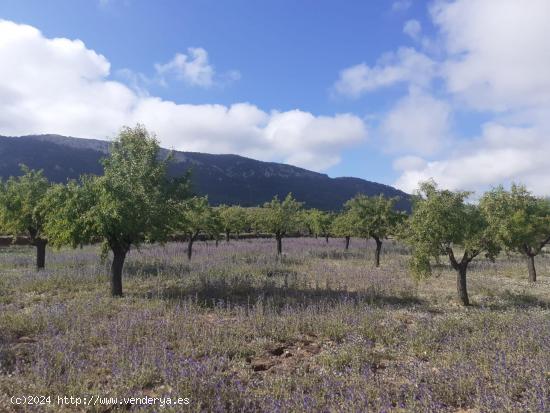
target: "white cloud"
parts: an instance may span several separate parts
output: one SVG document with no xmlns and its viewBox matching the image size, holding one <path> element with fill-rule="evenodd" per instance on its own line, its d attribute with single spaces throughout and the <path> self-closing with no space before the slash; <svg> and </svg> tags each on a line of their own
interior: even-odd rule
<svg viewBox="0 0 550 413">
<path fill-rule="evenodd" d="M 532 127 L 511 127 L 493 123 L 489 123 L 484 126 L 481 137 L 474 141 L 464 142 L 447 158 L 423 163 L 404 165 L 405 171 L 395 184 L 400 188 L 412 192 L 417 186 L 419 182 L 433 177 L 443 187 L 453 189 L 483 190 L 492 185 L 517 181 L 523 182 L 538 194 L 550 194 L 550 183 L 548 179 L 548 172 L 550 165 L 547 154 L 550 153 L 550 143 L 546 137 L 548 132 Z"/>
<path fill-rule="evenodd" d="M 423 158 L 416 156 L 408 155 L 395 159 L 392 164 L 393 168 L 398 171 L 417 170 L 423 169 L 427 166 L 427 162 Z"/>
<path fill-rule="evenodd" d="M 422 33 L 422 26 L 415 20 L 406 21 L 403 29 L 425 52 L 400 48 L 397 53 L 384 55 L 373 67 L 363 63 L 343 70 L 334 88 L 339 94 L 355 97 L 382 87 L 402 82 L 408 86 L 410 92 L 380 117 L 380 125 L 375 131 L 383 140 L 382 149 L 399 153 L 400 157 L 394 161 L 394 169 L 402 172 L 395 185 L 407 191 L 414 190 L 420 180 L 435 178 L 444 188 L 485 190 L 492 185 L 514 181 L 524 182 L 538 194 L 550 195 L 550 75 L 550 42 L 546 41 L 550 36 L 550 2 L 546 0 L 532 0 L 525 2 L 514 0 L 435 0 L 429 9 L 437 34 L 431 38 Z M 485 123 L 479 136 L 460 137 L 465 130 L 452 130 L 450 120 L 455 112 L 460 112 L 459 119 L 474 123 L 481 117 Z M 408 9 L 410 2 L 395 2 L 393 9 Z"/>
<path fill-rule="evenodd" d="M 125 68 L 116 71 L 115 76 L 120 79 L 126 84 L 130 86 L 138 95 L 143 96 L 149 96 L 149 92 L 148 88 L 152 85 L 159 82 L 156 79 L 148 77 L 142 73 L 135 72 L 129 69 Z"/>
<path fill-rule="evenodd" d="M 173 77 L 177 80 L 182 81 L 188 85 L 208 88 L 214 85 L 222 85 L 241 79 L 240 71 L 232 70 L 217 76 L 217 74 L 214 68 L 210 63 L 207 51 L 202 48 L 189 48 L 186 54 L 178 53 L 168 62 L 164 64 L 155 64 L 155 68 L 157 75 L 157 79 L 149 79 L 150 82 L 157 81 L 163 85 L 167 85 L 167 78 Z"/>
<path fill-rule="evenodd" d="M 411 48 L 401 48 L 395 53 L 387 53 L 380 58 L 375 66 L 371 67 L 364 63 L 359 64 L 348 68 L 341 71 L 338 81 L 334 84 L 334 90 L 339 94 L 356 98 L 366 93 L 383 87 L 387 87 L 399 83 L 406 82 L 418 86 L 426 87 L 430 82 L 435 73 L 435 64 L 429 57 Z"/>
<path fill-rule="evenodd" d="M 237 153 L 264 160 L 281 159 L 288 163 L 316 170 L 323 170 L 338 163 L 340 159 L 339 154 L 341 149 L 361 142 L 366 136 L 366 130 L 362 120 L 352 115 L 337 115 L 333 117 L 316 117 L 310 113 L 298 110 L 267 113 L 248 103 L 235 104 L 228 107 L 221 105 L 181 105 L 155 98 L 144 99 L 133 114 L 135 122 L 143 122 L 161 136 L 165 145 L 187 150 L 212 153 Z"/>
<path fill-rule="evenodd" d="M 359 141 L 366 135 L 366 130 L 361 120 L 353 115 L 343 114 L 332 117 L 319 116 L 315 117 L 309 113 L 296 110 L 294 111 L 273 113 L 265 131 L 268 140 L 283 152 L 287 152 L 291 154 L 287 159 L 290 164 L 309 165 L 318 169 L 325 169 L 340 162 L 339 147 L 350 146 Z M 314 152 L 313 148 L 318 148 Z"/>
<path fill-rule="evenodd" d="M 403 32 L 412 38 L 424 52 L 400 48 L 396 54 L 385 55 L 372 67 L 364 63 L 343 70 L 334 88 L 338 93 L 352 97 L 401 82 L 408 86 L 410 92 L 380 117 L 380 126 L 375 130 L 382 139 L 382 149 L 397 152 L 400 157 L 394 161 L 394 169 L 402 172 L 395 184 L 406 191 L 413 191 L 420 180 L 435 178 L 444 188 L 485 190 L 492 185 L 514 181 L 524 182 L 538 194 L 550 195 L 550 116 L 550 42 L 546 41 L 550 36 L 550 2 L 546 0 L 532 0 L 525 2 L 514 0 L 435 0 L 429 10 L 437 33 L 432 38 L 425 35 L 419 22 L 411 19 L 404 24 Z M 474 124 L 481 117 L 485 123 L 479 136 L 462 136 L 465 130 L 452 130 L 450 120 L 455 112 L 460 112 L 458 118 Z M 409 5 L 394 3 L 394 9 L 406 9 Z"/>
<path fill-rule="evenodd" d="M 460 97 L 473 108 L 483 110 L 499 111 L 550 103 L 550 77 L 548 71 L 550 64 L 550 43 L 546 39 L 550 39 L 550 25 L 548 21 L 550 14 L 550 2 L 546 0 L 532 0 L 525 2 L 514 0 L 459 0 L 454 2 L 438 1 L 431 10 L 434 22 L 439 27 L 449 57 L 444 64 L 444 75 L 450 92 Z"/>
<path fill-rule="evenodd" d="M 430 155 L 435 153 L 446 144 L 449 137 L 451 110 L 449 104 L 420 91 L 412 89 L 407 96 L 403 98 L 383 117 L 379 132 L 385 140 L 385 147 L 391 151 L 401 153 L 405 152 L 423 155 Z"/>
<path fill-rule="evenodd" d="M 403 31 L 404 33 L 410 37 L 415 40 L 419 39 L 420 34 L 422 30 L 421 24 L 418 20 L 412 19 L 413 20 L 409 20 L 404 24 Z"/>
<path fill-rule="evenodd" d="M 322 170 L 338 162 L 340 151 L 345 147 L 359 143 L 366 138 L 366 129 L 362 120 L 355 116 L 347 114 L 321 118 L 299 110 L 284 112 L 266 112 L 249 103 L 239 103 L 228 106 L 178 104 L 142 93 L 137 93 L 122 83 L 109 80 L 110 64 L 105 57 L 89 49 L 79 40 L 45 38 L 36 28 L 0 20 L 0 61 L 18 63 L 9 65 L 0 65 L 0 134 L 9 135 L 56 133 L 72 136 L 106 139 L 114 135 L 122 125 L 130 125 L 141 122 L 157 133 L 162 145 L 180 150 L 192 150 L 213 153 L 237 153 L 262 159 L 291 162 L 299 166 Z M 187 67 L 180 75 L 204 85 L 211 81 L 210 72 L 204 69 L 207 55 L 197 52 L 184 59 L 160 70 L 165 72 Z"/>
<path fill-rule="evenodd" d="M 543 0 L 520 2 L 513 0 L 457 0 L 453 1 L 436 1 L 430 11 L 439 35 L 434 40 L 441 45 L 443 53 L 437 63 L 437 72 L 443 81 L 439 95 L 446 93 L 447 104 L 454 110 L 460 110 L 464 118 L 481 113 L 487 120 L 478 136 L 450 140 L 444 151 L 424 155 L 427 159 L 408 156 L 394 161 L 394 168 L 403 172 L 395 184 L 406 191 L 414 191 L 419 181 L 433 177 L 443 187 L 454 189 L 470 189 L 480 191 L 501 183 L 522 182 L 539 195 L 550 195 L 550 78 L 547 73 L 550 66 L 550 43 L 545 41 L 550 35 L 550 26 L 547 21 L 550 14 L 550 2 Z M 405 130 L 417 125 L 417 119 L 412 115 L 409 120 L 403 118 L 402 126 Z M 421 153 L 413 148 L 408 153 Z M 414 135 L 421 141 L 422 134 Z"/>
<path fill-rule="evenodd" d="M 165 64 L 154 64 L 158 75 L 162 78 L 168 75 L 172 75 L 190 85 L 197 86 L 208 87 L 212 86 L 215 72 L 213 66 L 209 64 L 207 51 L 202 48 L 188 48 L 188 54 L 177 53 L 172 60 Z"/>
</svg>

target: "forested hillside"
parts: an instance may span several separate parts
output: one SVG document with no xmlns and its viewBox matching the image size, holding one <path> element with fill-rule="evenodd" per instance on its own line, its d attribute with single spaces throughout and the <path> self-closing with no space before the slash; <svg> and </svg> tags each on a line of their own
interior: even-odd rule
<svg viewBox="0 0 550 413">
<path fill-rule="evenodd" d="M 400 196 L 397 208 L 410 210 L 409 195 L 390 186 L 351 177 L 330 178 L 327 175 L 284 164 L 260 161 L 236 155 L 216 155 L 201 153 L 177 151 L 175 155 L 176 162 L 170 168 L 170 175 L 180 175 L 191 169 L 194 192 L 200 195 L 208 195 L 210 201 L 213 205 L 224 204 L 239 204 L 243 206 L 253 206 L 260 205 L 278 195 L 281 199 L 290 191 L 308 207 L 330 210 L 339 210 L 343 203 L 357 194 L 374 195 L 384 194 L 389 197 Z M 68 179 L 76 179 L 83 174 L 102 174 L 102 167 L 98 161 L 107 154 L 109 142 L 105 141 L 64 137 L 57 135 L 40 135 L 19 137 L 0 137 L 0 177 L 5 178 L 21 174 L 19 165 L 24 164 L 33 169 L 43 169 L 46 177 L 51 181 L 64 182 Z"/>
</svg>

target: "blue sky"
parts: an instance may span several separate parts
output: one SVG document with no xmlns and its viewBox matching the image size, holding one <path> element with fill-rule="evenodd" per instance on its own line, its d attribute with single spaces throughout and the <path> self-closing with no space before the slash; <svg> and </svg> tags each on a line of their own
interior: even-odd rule
<svg viewBox="0 0 550 413">
<path fill-rule="evenodd" d="M 539 41 L 548 33 L 549 1 L 533 0 L 529 10 L 512 0 L 398 1 L 175 1 L 113 0 L 44 1 L 8 0 L 0 3 L 0 57 L 16 63 L 0 73 L 0 110 L 5 104 L 5 116 L 0 115 L 0 134 L 57 133 L 96 138 L 111 138 L 121 124 L 139 121 L 157 133 L 164 147 L 219 153 L 233 152 L 265 160 L 283 161 L 338 176 L 355 176 L 394 185 L 411 192 L 418 181 L 432 177 L 449 188 L 478 189 L 512 181 L 523 181 L 537 193 L 550 193 L 547 175 L 548 161 L 540 157 L 540 148 L 548 149 L 546 115 L 550 107 L 550 80 L 542 73 L 550 63 L 550 49 Z"/>
</svg>

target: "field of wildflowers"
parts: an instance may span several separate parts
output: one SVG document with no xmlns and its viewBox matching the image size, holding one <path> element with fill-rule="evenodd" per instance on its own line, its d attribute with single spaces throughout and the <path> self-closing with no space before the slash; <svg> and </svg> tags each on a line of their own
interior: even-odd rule
<svg viewBox="0 0 550 413">
<path fill-rule="evenodd" d="M 101 263 L 97 247 L 49 252 L 47 270 L 34 271 L 34 251 L 26 247 L 0 248 L 0 412 L 148 411 L 235 412 L 550 412 L 550 254 L 537 257 L 539 280 L 535 285 L 527 283 L 526 264 L 519 256 L 500 257 L 495 264 L 480 259 L 472 263 L 468 281 L 473 306 L 465 308 L 456 303 L 455 273 L 443 261 L 431 279 L 415 282 L 408 273 L 408 249 L 390 241 L 384 244 L 380 269 L 373 266 L 374 244 L 353 238 L 349 252 L 344 252 L 342 239 L 300 238 L 283 240 L 284 257 L 276 259 L 274 240 L 260 239 L 213 243 L 198 242 L 191 263 L 186 258 L 184 243 L 171 243 L 165 246 L 145 246 L 130 253 L 124 275 L 125 297 L 111 298 L 108 291 L 108 263 Z M 100 406 L 16 405 L 9 400 L 19 395 L 188 397 L 190 405 L 163 408 L 133 405 Z"/>
</svg>

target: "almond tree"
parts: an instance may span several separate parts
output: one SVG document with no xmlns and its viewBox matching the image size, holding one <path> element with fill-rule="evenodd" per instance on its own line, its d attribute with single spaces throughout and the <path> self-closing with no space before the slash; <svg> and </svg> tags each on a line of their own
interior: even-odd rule
<svg viewBox="0 0 550 413">
<path fill-rule="evenodd" d="M 277 254 L 279 257 L 282 253 L 282 240 L 287 234 L 296 230 L 300 225 L 300 213 L 302 204 L 294 199 L 290 192 L 281 202 L 276 195 L 270 202 L 265 203 L 258 213 L 258 227 L 264 231 L 275 235 L 277 246 Z"/>
<path fill-rule="evenodd" d="M 389 236 L 395 234 L 398 226 L 406 217 L 405 213 L 401 212 L 395 210 L 395 204 L 399 198 L 386 198 L 382 195 L 372 197 L 368 197 L 364 195 L 358 195 L 345 203 L 345 209 L 351 214 L 356 225 L 356 234 L 361 237 L 374 239 L 376 243 L 375 258 L 375 263 L 376 267 L 380 267 L 380 256 L 383 240 Z"/>
<path fill-rule="evenodd" d="M 223 231 L 226 237 L 226 241 L 229 242 L 231 233 L 234 233 L 238 240 L 239 234 L 245 231 L 247 225 L 246 218 L 246 213 L 245 209 L 240 206 L 233 206 L 221 205 L 217 209 Z"/>
<path fill-rule="evenodd" d="M 247 207 L 243 209 L 245 213 L 245 227 L 246 227 L 245 231 L 253 233 L 255 236 L 259 236 L 263 229 L 262 222 L 261 218 L 263 213 L 262 207 Z"/>
<path fill-rule="evenodd" d="M 334 236 L 341 237 L 345 238 L 345 250 L 349 250 L 350 241 L 351 237 L 357 233 L 357 223 L 355 219 L 355 216 L 348 211 L 344 211 L 336 216 L 333 221 L 331 227 L 331 231 Z"/>
<path fill-rule="evenodd" d="M 465 202 L 471 192 L 455 192 L 447 190 L 439 190 L 433 181 L 421 183 L 416 199 L 413 204 L 413 213 L 403 234 L 406 241 L 412 246 L 411 269 L 413 274 L 419 277 L 431 276 L 431 269 L 430 258 L 437 258 L 443 255 L 447 256 L 452 267 L 457 272 L 457 291 L 459 299 L 464 306 L 470 305 L 467 289 L 467 272 L 468 266 L 472 260 L 481 254 L 485 254 L 487 258 L 494 260 L 499 251 L 499 247 L 490 228 L 479 207 Z M 462 252 L 462 257 L 457 256 L 458 251 Z"/>
<path fill-rule="evenodd" d="M 49 199 L 49 210 L 48 229 L 56 245 L 70 244 L 76 246 L 80 244 L 103 241 L 103 257 L 110 250 L 113 255 L 111 270 L 111 291 L 113 296 L 122 296 L 122 271 L 127 254 L 132 246 L 138 247 L 145 242 L 164 242 L 170 233 L 174 221 L 176 217 L 177 207 L 188 194 L 188 176 L 181 179 L 168 179 L 166 171 L 171 158 L 159 160 L 160 149 L 156 137 L 148 132 L 143 126 L 138 125 L 134 128 L 124 127 L 111 145 L 110 155 L 103 160 L 104 175 L 100 177 L 83 177 L 78 183 L 73 182 L 65 186 L 57 186 L 52 190 Z"/>
<path fill-rule="evenodd" d="M 188 259 L 191 260 L 192 256 L 192 251 L 193 245 L 201 232 L 217 237 L 221 231 L 222 227 L 218 213 L 209 205 L 207 197 L 193 197 L 180 205 L 177 221 L 174 228 L 184 232 L 188 241 L 187 252 Z"/>
<path fill-rule="evenodd" d="M 45 268 L 46 246 L 49 240 L 45 233 L 45 224 L 46 220 L 44 200 L 50 184 L 42 171 L 34 171 L 23 165 L 20 167 L 24 175 L 17 177 L 11 177 L 4 183 L 0 185 L 0 225 L 7 234 L 11 235 L 15 238 L 19 235 L 27 235 L 31 245 L 36 246 L 36 266 L 38 270 Z"/>
<path fill-rule="evenodd" d="M 526 258 L 529 281 L 536 282 L 535 258 L 550 241 L 550 200 L 534 197 L 524 186 L 513 184 L 509 192 L 500 186 L 484 194 L 480 201 L 480 205 L 498 240 L 506 251 L 520 253 Z"/>
<path fill-rule="evenodd" d="M 324 237 L 327 243 L 329 242 L 329 238 L 331 233 L 331 226 L 334 219 L 334 214 L 327 212 L 321 211 L 317 209 L 311 209 L 306 211 L 305 219 L 308 225 L 307 225 L 312 234 L 316 237 L 320 236 Z"/>
</svg>

